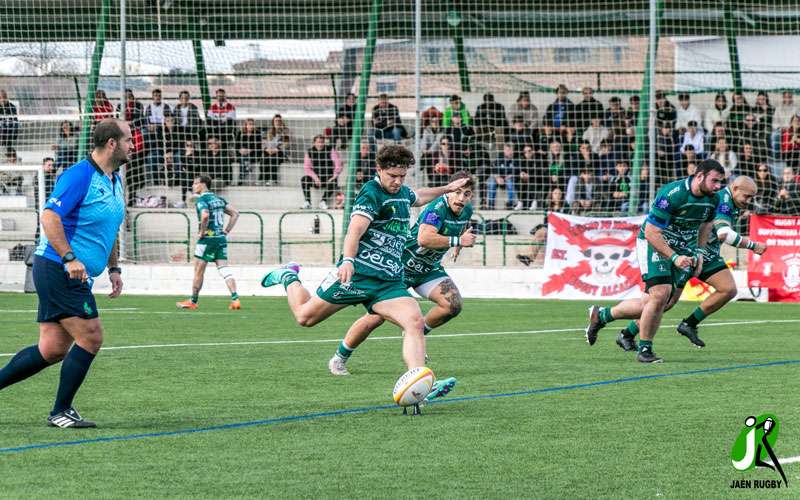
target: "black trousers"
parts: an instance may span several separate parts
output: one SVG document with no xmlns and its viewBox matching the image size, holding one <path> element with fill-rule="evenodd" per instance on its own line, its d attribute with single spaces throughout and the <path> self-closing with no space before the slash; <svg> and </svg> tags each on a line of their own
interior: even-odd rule
<svg viewBox="0 0 800 500">
<path fill-rule="evenodd" d="M 337 185 L 335 181 L 331 182 L 321 179 L 321 184 L 320 188 L 323 192 L 321 200 L 326 200 L 330 199 L 337 189 Z M 301 178 L 301 186 L 305 200 L 311 201 L 310 191 L 315 185 L 314 180 L 309 176 L 305 176 Z"/>
</svg>

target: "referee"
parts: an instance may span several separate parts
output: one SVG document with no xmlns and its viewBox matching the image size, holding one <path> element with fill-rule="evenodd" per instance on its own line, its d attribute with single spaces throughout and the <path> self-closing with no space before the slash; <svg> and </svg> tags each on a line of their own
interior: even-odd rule
<svg viewBox="0 0 800 500">
<path fill-rule="evenodd" d="M 93 134 L 94 149 L 88 157 L 65 170 L 58 179 L 41 215 L 41 222 L 44 232 L 36 249 L 33 266 L 33 277 L 38 296 L 39 342 L 17 353 L 0 372 L 0 389 L 21 381 L 49 366 L 63 360 L 54 408 L 47 420 L 49 426 L 64 428 L 96 427 L 95 423 L 84 419 L 72 406 L 73 400 L 102 344 L 103 332 L 91 286 L 94 277 L 100 275 L 107 266 L 112 289 L 111 298 L 119 297 L 122 290 L 121 270 L 117 265 L 117 235 L 125 213 L 124 190 L 117 168 L 126 162 L 132 145 L 130 128 L 125 122 L 115 119 L 105 119 L 96 124 Z"/>
</svg>

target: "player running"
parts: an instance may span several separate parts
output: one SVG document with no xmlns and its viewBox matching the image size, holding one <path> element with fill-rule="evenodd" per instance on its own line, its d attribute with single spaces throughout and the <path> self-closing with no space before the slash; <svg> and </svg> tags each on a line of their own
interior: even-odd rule
<svg viewBox="0 0 800 500">
<path fill-rule="evenodd" d="M 442 260 L 450 248 L 473 247 L 476 237 L 468 225 L 473 212 L 472 201 L 474 182 L 467 171 L 459 171 L 450 178 L 450 183 L 462 179 L 469 179 L 462 187 L 433 201 L 421 212 L 406 244 L 402 257 L 405 287 L 414 289 L 419 295 L 432 301 L 435 305 L 424 317 L 423 332 L 426 336 L 431 330 L 444 324 L 461 313 L 462 301 L 458 288 L 442 266 Z M 330 372 L 334 375 L 350 375 L 345 365 L 355 349 L 378 327 L 384 322 L 384 318 L 376 314 L 366 314 L 353 324 L 328 364 Z"/>
<path fill-rule="evenodd" d="M 719 193 L 720 201 L 715 217 L 708 244 L 699 250 L 704 260 L 703 271 L 697 278 L 715 289 L 694 311 L 681 322 L 677 329 L 680 334 L 685 336 L 700 349 L 706 345 L 698 336 L 697 325 L 707 317 L 720 309 L 736 296 L 737 291 L 733 275 L 721 255 L 721 246 L 723 242 L 735 247 L 751 250 L 760 255 L 766 251 L 766 246 L 739 235 L 732 228 L 742 211 L 750 204 L 757 191 L 756 183 L 748 176 L 739 176 L 733 180 L 731 184 Z M 599 330 L 616 319 L 639 318 L 641 311 L 641 302 L 637 299 L 629 299 L 611 307 L 591 306 L 590 311 L 590 323 L 586 330 L 587 340 L 591 346 L 596 341 Z M 639 330 L 638 324 L 634 319 L 617 337 L 616 343 L 627 352 L 637 350 L 635 336 Z M 668 310 L 678 301 L 680 294 L 676 293 L 664 310 Z"/>
<path fill-rule="evenodd" d="M 288 304 L 299 325 L 309 327 L 315 325 L 349 305 L 363 304 L 369 313 L 377 314 L 397 325 L 403 330 L 403 359 L 409 369 L 424 366 L 425 356 L 424 320 L 418 304 L 410 295 L 403 281 L 403 269 L 402 256 L 409 233 L 410 207 L 424 205 L 439 196 L 462 188 L 469 181 L 465 177 L 442 187 L 420 189 L 416 193 L 403 184 L 409 167 L 415 162 L 412 153 L 404 146 L 390 145 L 382 148 L 377 155 L 376 177 L 364 184 L 355 201 L 343 247 L 343 254 L 337 266 L 319 286 L 314 297 L 301 284 L 298 275 L 299 265 L 291 263 L 270 272 L 262 280 L 262 286 L 268 287 L 282 283 L 287 292 Z M 453 387 L 456 379 L 451 378 L 435 382 L 431 397 L 443 396 Z"/>
<path fill-rule="evenodd" d="M 193 193 L 199 195 L 196 204 L 199 226 L 198 238 L 195 249 L 195 264 L 192 294 L 190 299 L 175 303 L 178 308 L 194 310 L 198 308 L 199 293 L 203 285 L 204 275 L 208 262 L 215 262 L 219 273 L 225 282 L 231 294 L 231 302 L 228 309 L 239 310 L 241 306 L 232 271 L 227 265 L 227 236 L 233 228 L 238 220 L 239 212 L 230 205 L 226 201 L 209 190 L 212 180 L 206 176 L 199 176 L 194 179 L 192 186 Z M 227 227 L 223 228 L 226 213 L 229 217 Z"/>
</svg>

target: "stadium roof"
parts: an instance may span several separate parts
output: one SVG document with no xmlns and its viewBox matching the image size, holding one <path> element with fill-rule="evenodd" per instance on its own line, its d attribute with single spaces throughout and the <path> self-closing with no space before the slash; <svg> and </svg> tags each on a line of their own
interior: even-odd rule
<svg viewBox="0 0 800 500">
<path fill-rule="evenodd" d="M 127 0 L 127 38 L 131 40 L 188 39 L 195 37 L 208 40 L 257 39 L 361 39 L 366 37 L 371 0 L 279 0 Z M 513 0 L 423 0 L 424 37 L 448 37 L 453 24 L 460 24 L 466 37 L 618 36 L 648 34 L 648 1 L 609 0 L 552 2 Z M 0 6 L 0 42 L 93 40 L 103 0 L 3 0 Z M 796 34 L 800 31 L 800 0 L 730 0 L 734 22 L 740 33 L 753 35 Z M 663 17 L 662 36 L 720 36 L 724 34 L 723 2 L 702 0 L 669 0 Z M 414 0 L 385 0 L 379 36 L 401 38 L 414 36 Z M 119 0 L 112 0 L 107 38 L 118 39 Z"/>
</svg>

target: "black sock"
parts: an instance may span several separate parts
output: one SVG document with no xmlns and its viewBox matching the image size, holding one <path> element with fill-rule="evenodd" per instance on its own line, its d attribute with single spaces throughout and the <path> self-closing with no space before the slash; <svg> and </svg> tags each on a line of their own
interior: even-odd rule
<svg viewBox="0 0 800 500">
<path fill-rule="evenodd" d="M 50 364 L 42 357 L 37 345 L 32 345 L 18 352 L 0 372 L 0 389 L 21 381 L 39 372 Z"/>
<path fill-rule="evenodd" d="M 75 343 L 62 363 L 61 376 L 54 407 L 50 415 L 55 415 L 70 408 L 75 395 L 83 382 L 88 371 L 95 356 Z"/>
</svg>

